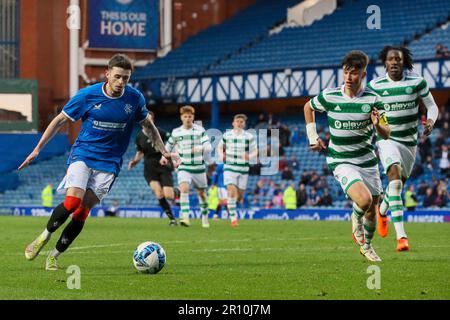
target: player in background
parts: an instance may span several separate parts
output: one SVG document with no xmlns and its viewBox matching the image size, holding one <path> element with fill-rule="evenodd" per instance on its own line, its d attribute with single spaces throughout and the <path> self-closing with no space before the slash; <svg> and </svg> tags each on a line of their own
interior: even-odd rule
<svg viewBox="0 0 450 320">
<path fill-rule="evenodd" d="M 204 128 L 199 125 L 194 123 L 195 109 L 191 106 L 184 106 L 180 108 L 181 126 L 173 130 L 165 146 L 171 153 L 174 149 L 179 156 L 176 163 L 177 171 L 177 176 L 180 192 L 180 224 L 183 226 L 190 226 L 189 214 L 190 210 L 189 199 L 189 194 L 191 185 L 197 190 L 202 217 L 202 227 L 209 228 L 208 213 L 207 196 L 206 192 L 207 186 L 207 181 L 206 168 L 204 158 L 211 150 L 211 144 Z M 161 165 L 167 165 L 168 161 L 164 156 L 161 159 Z"/>
<path fill-rule="evenodd" d="M 227 201 L 232 228 L 238 226 L 238 220 L 236 208 L 236 204 L 242 200 L 247 186 L 250 163 L 248 162 L 257 157 L 258 153 L 255 137 L 245 130 L 247 118 L 245 114 L 236 114 L 232 123 L 233 129 L 226 132 L 219 143 L 217 148 L 220 159 L 224 162 L 224 182 L 227 187 L 228 198 Z"/>
<path fill-rule="evenodd" d="M 228 215 L 230 214 L 228 209 L 227 202 L 227 198 L 228 196 L 226 187 L 224 181 L 224 164 L 222 163 L 217 163 L 215 172 L 214 173 L 212 177 L 212 185 L 216 184 L 218 189 L 218 198 L 219 200 L 218 205 L 213 216 L 214 219 L 218 219 L 222 209 L 223 208 L 227 211 Z"/>
<path fill-rule="evenodd" d="M 82 119 L 82 126 L 77 138 L 73 145 L 67 162 L 69 166 L 66 175 L 57 190 L 66 192 L 65 200 L 54 209 L 45 229 L 25 250 L 25 257 L 29 260 L 35 259 L 45 244 L 49 241 L 51 236 L 68 218 L 72 213 L 72 219 L 63 231 L 55 247 L 46 258 L 46 270 L 58 270 L 57 257 L 64 252 L 81 232 L 91 209 L 107 195 L 120 170 L 123 161 L 122 157 L 127 148 L 133 128 L 136 122 L 148 127 L 156 147 L 164 156 L 171 157 L 166 151 L 157 129 L 148 115 L 145 99 L 141 93 L 127 84 L 132 72 L 132 65 L 127 56 L 118 53 L 110 59 L 106 73 L 106 82 L 96 84 L 80 90 L 65 106 L 60 114 L 53 119 L 46 129 L 37 145 L 18 169 L 21 170 L 27 166 L 36 158 L 47 143 L 68 120 L 73 122 Z"/>
<path fill-rule="evenodd" d="M 177 222 L 173 215 L 171 207 L 167 200 L 174 200 L 174 194 L 172 171 L 174 170 L 172 162 L 170 162 L 164 166 L 159 163 L 162 155 L 155 147 L 154 143 L 151 138 L 151 133 L 149 129 L 144 126 L 137 136 L 135 142 L 137 151 L 134 157 L 128 164 L 128 170 L 130 170 L 137 165 L 142 158 L 144 158 L 144 176 L 148 184 L 153 191 L 162 209 L 166 214 L 169 219 L 169 226 L 176 226 Z M 170 134 L 157 126 L 160 135 L 164 143 L 166 143 Z M 150 110 L 149 114 L 153 122 L 154 120 L 154 114 Z"/>
<path fill-rule="evenodd" d="M 424 125 L 424 135 L 430 135 L 438 115 L 438 108 L 429 90 L 426 80 L 419 76 L 407 74 L 405 72 L 413 70 L 413 63 L 410 50 L 404 47 L 397 47 L 387 46 L 382 49 L 379 56 L 385 67 L 387 72 L 385 76 L 373 80 L 369 83 L 368 87 L 380 95 L 384 106 L 391 131 L 390 138 L 386 140 L 378 138 L 377 145 L 381 162 L 389 181 L 378 215 L 378 232 L 382 237 L 386 237 L 388 233 L 388 225 L 387 210 L 390 209 L 397 237 L 397 251 L 409 251 L 409 245 L 403 222 L 403 203 L 401 195 L 405 181 L 410 175 L 415 161 L 417 148 L 419 103 L 421 99 L 427 110 L 427 119 Z"/>
<path fill-rule="evenodd" d="M 318 151 L 327 149 L 327 164 L 333 172 L 335 178 L 340 184 L 346 195 L 353 201 L 352 224 L 352 236 L 354 240 L 360 247 L 360 252 L 370 261 L 381 261 L 372 245 L 372 241 L 376 227 L 376 208 L 382 188 L 378 167 L 378 162 L 372 142 L 374 128 L 383 139 L 388 139 L 390 128 L 385 124 L 380 112 L 383 107 L 379 96 L 363 87 L 362 82 L 366 74 L 368 58 L 364 52 L 358 51 L 351 51 L 344 58 L 342 62 L 344 83 L 341 87 L 325 90 L 305 104 L 304 110 L 307 134 L 311 150 Z M 326 112 L 330 129 L 331 136 L 328 149 L 317 134 L 314 111 Z"/>
</svg>

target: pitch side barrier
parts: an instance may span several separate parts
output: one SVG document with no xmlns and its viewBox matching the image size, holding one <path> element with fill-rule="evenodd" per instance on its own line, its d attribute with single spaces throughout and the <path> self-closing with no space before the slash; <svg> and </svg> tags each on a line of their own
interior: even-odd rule
<svg viewBox="0 0 450 320">
<path fill-rule="evenodd" d="M 308 220 L 327 221 L 349 221 L 351 216 L 351 209 L 312 209 L 285 210 L 281 209 L 238 209 L 239 219 L 262 220 L 300 220 L 304 221 Z M 450 209 L 441 210 L 436 209 L 434 210 L 426 210 L 404 211 L 404 220 L 407 222 L 426 222 L 437 223 L 450 222 Z M 119 209 L 117 216 L 124 218 L 167 218 L 159 207 L 124 207 Z M 0 208 L 0 212 L 11 215 L 18 216 L 48 216 L 52 213 L 52 208 L 47 208 L 36 206 L 21 206 L 19 207 L 6 207 Z M 97 207 L 91 210 L 91 217 L 105 217 L 105 212 L 108 207 Z M 197 208 L 190 211 L 190 218 L 201 218 L 200 210 Z M 179 218 L 179 208 L 173 208 L 175 216 Z M 227 219 L 227 213 L 223 211 L 221 218 Z"/>
</svg>

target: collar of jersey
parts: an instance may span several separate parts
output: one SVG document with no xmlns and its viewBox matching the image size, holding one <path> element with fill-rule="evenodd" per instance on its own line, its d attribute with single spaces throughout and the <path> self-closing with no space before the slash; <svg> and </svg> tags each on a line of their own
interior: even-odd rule
<svg viewBox="0 0 450 320">
<path fill-rule="evenodd" d="M 386 79 L 390 82 L 399 82 L 397 81 L 395 81 L 389 77 L 388 73 L 386 73 Z M 398 80 L 400 81 L 404 81 L 406 77 L 404 73 L 403 76 L 401 80 Z"/>
<path fill-rule="evenodd" d="M 348 99 L 353 99 L 361 97 L 365 90 L 366 89 L 362 86 L 359 92 L 353 97 L 351 97 L 345 94 L 345 84 L 341 86 L 341 92 L 343 96 L 344 97 Z"/>
<path fill-rule="evenodd" d="M 118 97 L 112 97 L 108 95 L 105 91 L 106 82 L 104 82 L 102 86 L 102 92 L 107 98 L 112 99 L 117 99 L 121 98 L 124 94 L 126 89 L 126 85 L 124 88 L 122 94 Z"/>
</svg>

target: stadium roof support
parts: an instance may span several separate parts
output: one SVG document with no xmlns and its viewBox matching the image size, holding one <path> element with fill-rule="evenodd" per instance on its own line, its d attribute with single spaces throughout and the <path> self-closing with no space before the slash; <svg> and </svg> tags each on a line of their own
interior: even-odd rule
<svg viewBox="0 0 450 320">
<path fill-rule="evenodd" d="M 297 68 L 236 74 L 219 74 L 210 76 L 148 79 L 142 78 L 134 79 L 135 85 L 142 90 L 148 91 L 153 99 L 169 101 L 180 104 L 212 103 L 212 125 L 218 124 L 219 118 L 218 102 L 226 102 L 286 98 L 296 98 L 316 95 L 328 87 L 336 87 L 343 83 L 342 71 L 340 65 L 314 68 Z M 416 61 L 413 72 L 422 76 L 426 79 L 431 89 L 450 89 L 450 58 L 445 59 L 432 59 Z M 366 82 L 385 74 L 384 65 L 368 65 Z"/>
</svg>

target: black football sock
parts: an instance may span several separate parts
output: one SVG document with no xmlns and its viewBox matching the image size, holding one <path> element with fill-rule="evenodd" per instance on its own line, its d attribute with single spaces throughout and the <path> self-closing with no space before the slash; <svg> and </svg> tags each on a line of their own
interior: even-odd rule
<svg viewBox="0 0 450 320">
<path fill-rule="evenodd" d="M 66 227 L 63 231 L 56 245 L 56 249 L 61 253 L 65 251 L 80 233 L 82 230 L 85 222 L 83 221 L 77 221 L 72 219 L 71 221 Z"/>
<path fill-rule="evenodd" d="M 167 200 L 167 199 L 163 197 L 164 198 L 158 199 L 161 207 L 166 214 L 170 220 L 174 220 L 174 218 L 170 205 Z"/>
<path fill-rule="evenodd" d="M 55 232 L 61 225 L 65 223 L 65 222 L 72 212 L 71 212 L 65 208 L 63 203 L 61 203 L 54 209 L 48 222 L 47 226 L 47 230 L 51 233 Z"/>
</svg>

